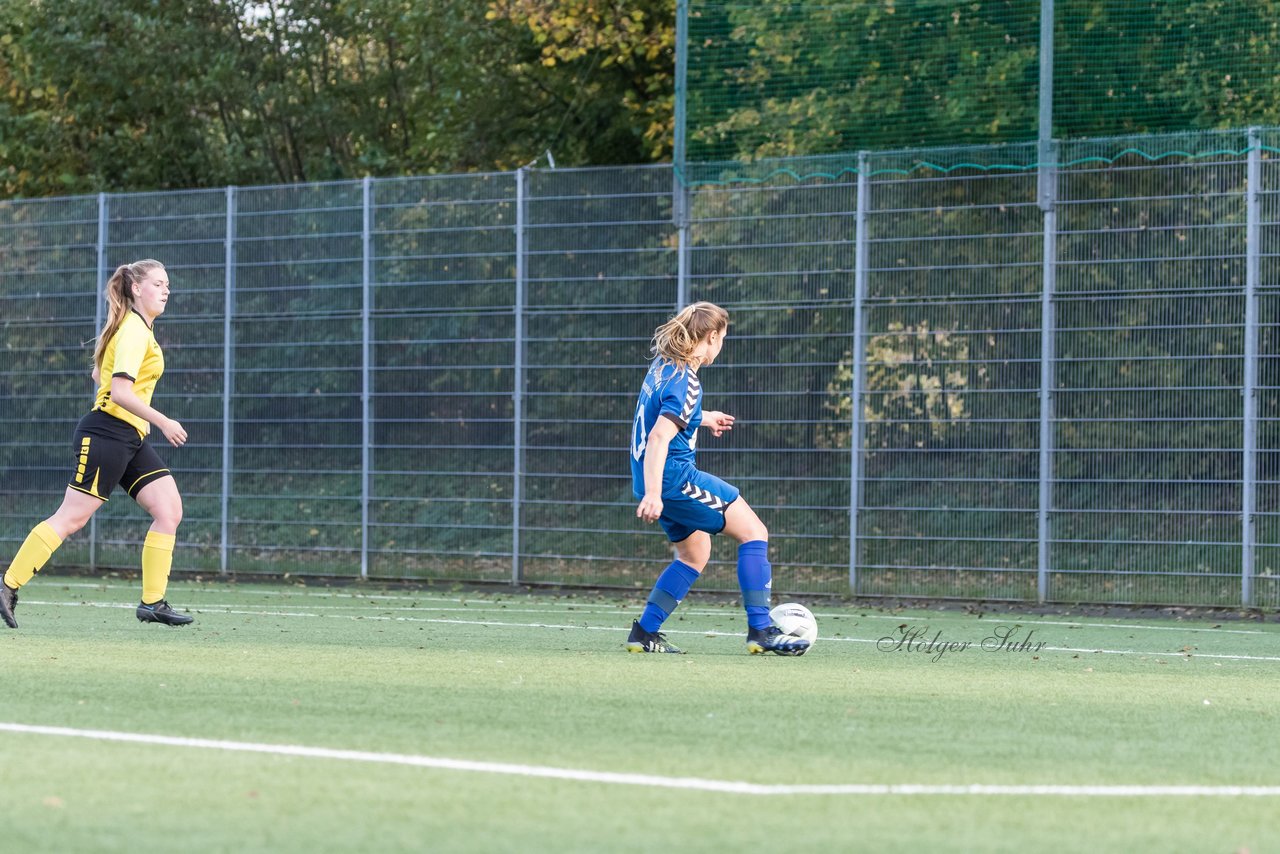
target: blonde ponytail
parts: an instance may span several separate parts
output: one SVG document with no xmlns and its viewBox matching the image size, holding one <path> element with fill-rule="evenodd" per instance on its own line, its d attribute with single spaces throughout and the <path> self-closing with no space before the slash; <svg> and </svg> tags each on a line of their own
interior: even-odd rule
<svg viewBox="0 0 1280 854">
<path fill-rule="evenodd" d="M 107 318 L 97 340 L 94 355 L 95 368 L 101 369 L 107 346 L 118 330 L 133 304 L 132 285 L 143 278 L 150 270 L 164 267 L 160 262 L 148 258 L 131 264 L 120 265 L 108 280 L 104 291 L 108 306 Z"/>
<path fill-rule="evenodd" d="M 687 306 L 671 319 L 657 328 L 653 336 L 651 352 L 653 356 L 658 357 L 679 367 L 684 368 L 691 366 L 694 349 L 712 333 L 727 329 L 729 318 L 727 311 L 711 302 L 698 302 Z"/>
</svg>

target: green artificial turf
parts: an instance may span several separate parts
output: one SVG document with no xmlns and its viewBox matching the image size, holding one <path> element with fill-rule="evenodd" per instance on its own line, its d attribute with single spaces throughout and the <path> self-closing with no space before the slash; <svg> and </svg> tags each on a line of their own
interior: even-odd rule
<svg viewBox="0 0 1280 854">
<path fill-rule="evenodd" d="M 627 655 L 622 644 L 640 603 L 595 596 L 174 582 L 168 599 L 195 614 L 196 624 L 175 630 L 134 620 L 136 584 L 39 577 L 21 593 L 18 630 L 0 633 L 0 723 L 449 759 L 654 777 L 658 786 L 546 777 L 21 732 L 0 732 L 0 795 L 6 807 L 1 844 L 6 851 L 122 851 L 161 846 L 193 851 L 725 851 L 749 849 L 975 851 L 1262 851 L 1280 848 L 1280 796 L 1000 794 L 749 794 L 676 788 L 666 777 L 771 785 L 1234 786 L 1280 787 L 1280 626 L 1274 622 L 882 610 L 810 601 L 823 636 L 803 658 L 745 655 L 741 609 L 692 595 L 664 629 L 689 655 Z"/>
</svg>

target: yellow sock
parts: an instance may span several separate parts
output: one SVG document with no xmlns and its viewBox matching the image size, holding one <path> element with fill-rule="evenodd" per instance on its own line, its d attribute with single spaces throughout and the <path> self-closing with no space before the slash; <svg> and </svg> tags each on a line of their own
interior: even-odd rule
<svg viewBox="0 0 1280 854">
<path fill-rule="evenodd" d="M 142 572 L 143 580 L 142 603 L 147 604 L 154 604 L 165 598 L 175 544 L 175 535 L 165 534 L 149 531 L 144 542 L 142 557 Z"/>
<path fill-rule="evenodd" d="M 54 552 L 60 547 L 62 541 L 47 523 L 42 521 L 30 533 L 17 553 L 4 576 L 4 583 L 15 590 L 27 583 L 49 560 Z"/>
</svg>

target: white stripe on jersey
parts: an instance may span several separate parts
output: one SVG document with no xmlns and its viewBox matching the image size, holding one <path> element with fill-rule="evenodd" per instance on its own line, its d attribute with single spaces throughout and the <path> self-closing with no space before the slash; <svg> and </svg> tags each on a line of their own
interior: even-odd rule
<svg viewBox="0 0 1280 854">
<path fill-rule="evenodd" d="M 695 374 L 690 371 L 689 375 L 686 395 L 683 407 L 681 413 L 681 419 L 687 424 L 691 421 L 696 407 L 700 399 L 701 393 L 701 389 L 700 382 Z"/>
</svg>

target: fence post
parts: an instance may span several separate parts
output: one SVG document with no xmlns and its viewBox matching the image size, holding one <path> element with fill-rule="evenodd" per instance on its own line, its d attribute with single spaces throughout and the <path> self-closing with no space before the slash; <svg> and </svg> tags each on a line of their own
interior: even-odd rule
<svg viewBox="0 0 1280 854">
<path fill-rule="evenodd" d="M 361 408 L 362 439 L 361 444 L 361 482 L 360 575 L 362 579 L 368 579 L 370 478 L 372 437 L 371 430 L 371 385 L 372 379 L 371 358 L 372 264 L 372 178 L 366 175 L 362 181 L 362 294 L 361 315 L 362 357 Z"/>
<path fill-rule="evenodd" d="M 105 306 L 104 293 L 105 284 L 109 275 L 107 259 L 108 231 L 108 195 L 100 191 L 97 198 L 98 204 L 98 224 L 96 250 L 96 281 L 94 294 L 95 310 L 95 317 L 93 334 L 95 338 L 103 327 Z M 97 567 L 97 513 L 90 518 L 89 529 L 89 569 L 94 572 Z"/>
<path fill-rule="evenodd" d="M 1037 599 L 1043 603 L 1049 596 L 1051 514 L 1053 498 L 1054 433 L 1054 384 L 1056 349 L 1055 331 L 1056 327 L 1056 268 L 1057 242 L 1056 203 L 1058 192 L 1057 148 L 1051 139 L 1039 145 L 1038 186 L 1038 202 L 1043 214 L 1043 233 L 1041 315 L 1041 345 L 1039 399 L 1039 440 L 1037 536 Z"/>
<path fill-rule="evenodd" d="M 1039 75 L 1038 100 L 1038 137 L 1042 148 L 1053 136 L 1053 111 L 1054 35 L 1054 0 L 1041 0 L 1040 12 Z"/>
<path fill-rule="evenodd" d="M 673 168 L 673 212 L 677 235 L 677 289 L 676 310 L 679 311 L 689 303 L 689 232 L 690 228 L 689 191 L 682 181 L 680 170 Z"/>
<path fill-rule="evenodd" d="M 858 561 L 859 551 L 858 525 L 862 493 L 864 455 L 863 451 L 865 424 L 863 413 L 866 368 L 864 339 L 866 327 L 865 309 L 868 287 L 868 253 L 867 216 L 870 201 L 869 180 L 867 173 L 867 152 L 858 153 L 855 216 L 854 310 L 851 355 L 850 520 L 849 590 L 852 595 L 859 595 Z"/>
<path fill-rule="evenodd" d="M 1053 430 L 1053 389 L 1056 321 L 1054 300 L 1056 289 L 1056 252 L 1057 148 L 1053 140 L 1054 0 L 1040 0 L 1040 17 L 1038 109 L 1038 203 L 1043 213 L 1043 227 L 1041 347 L 1039 403 L 1039 476 L 1037 527 L 1037 599 L 1043 603 L 1049 596 L 1050 530 L 1050 513 L 1052 504 Z"/>
<path fill-rule="evenodd" d="M 673 170 L 676 174 L 677 181 L 683 181 L 683 175 L 687 153 L 687 80 L 688 58 L 688 0 L 676 0 L 675 44 L 676 52 L 674 110 Z"/>
<path fill-rule="evenodd" d="M 525 214 L 527 166 L 516 170 L 515 275 L 514 323 L 513 420 L 512 548 L 512 584 L 519 584 L 522 578 L 521 553 L 521 514 L 524 460 L 524 342 L 526 267 L 526 231 Z"/>
<path fill-rule="evenodd" d="M 687 137 L 688 4 L 688 0 L 676 0 L 676 52 L 673 161 L 672 167 L 673 181 L 673 215 L 677 233 L 677 286 L 676 311 L 680 310 L 688 304 L 689 250 L 689 194 L 686 182 L 685 168 Z"/>
<path fill-rule="evenodd" d="M 228 571 L 229 545 L 229 505 L 232 464 L 232 399 L 234 388 L 234 355 L 232 318 L 234 313 L 236 217 L 237 195 L 235 186 L 227 186 L 226 191 L 226 211 L 224 257 L 224 302 L 223 359 L 224 367 L 222 405 L 222 455 L 220 501 L 220 573 L 225 575 Z"/>
<path fill-rule="evenodd" d="M 1260 253 L 1261 153 L 1259 130 L 1251 127 L 1248 133 L 1246 204 L 1246 255 L 1245 334 L 1243 385 L 1243 463 L 1241 605 L 1249 608 L 1253 603 L 1253 582 L 1256 552 L 1258 408 L 1259 298 Z"/>
</svg>

